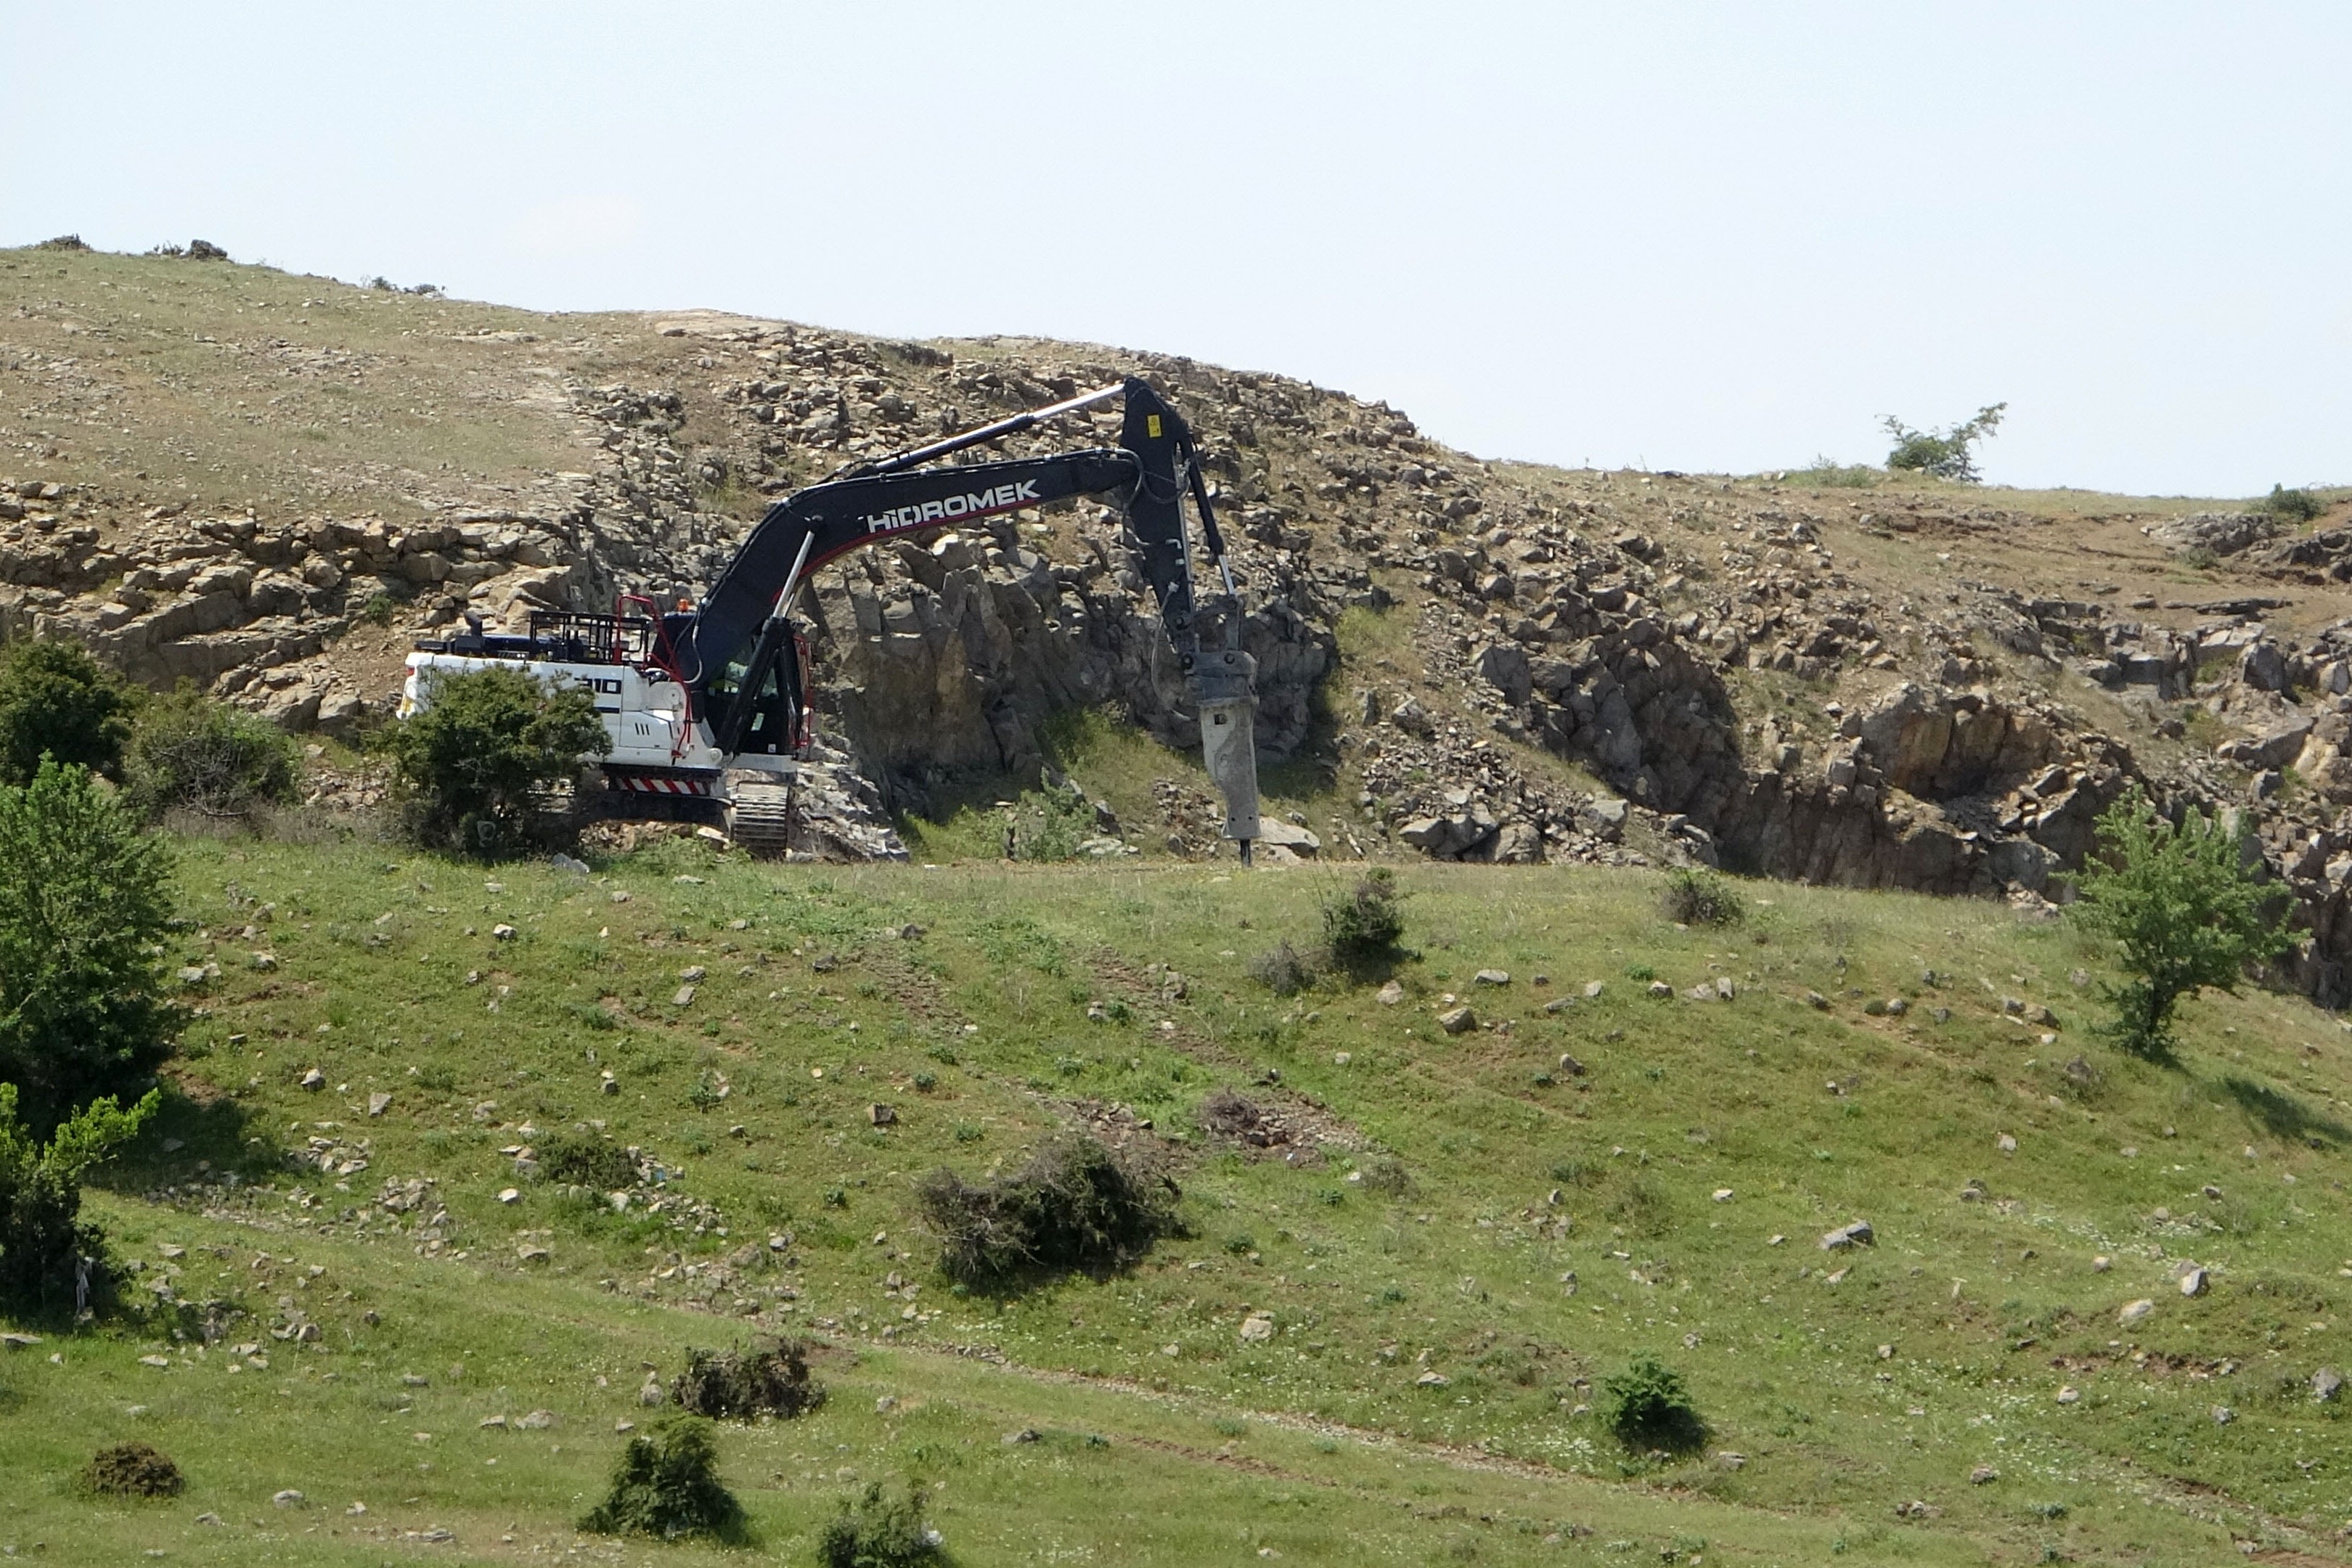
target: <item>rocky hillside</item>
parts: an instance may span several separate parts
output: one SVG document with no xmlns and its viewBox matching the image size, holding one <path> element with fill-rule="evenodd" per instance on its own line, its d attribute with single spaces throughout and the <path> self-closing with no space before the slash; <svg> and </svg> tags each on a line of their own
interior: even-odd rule
<svg viewBox="0 0 2352 1568">
<path fill-rule="evenodd" d="M 1282 378 L 1102 348 L 1003 339 L 910 343 L 717 314 L 546 316 L 206 261 L 41 247 L 1 253 L 0 617 L 10 630 L 79 637 L 146 682 L 192 679 L 296 728 L 343 733 L 383 709 L 410 635 L 473 609 L 501 624 L 542 605 L 603 605 L 618 587 L 694 593 L 768 501 L 847 463 L 1140 371 L 1189 413 L 1229 521 L 1262 677 L 1261 747 L 1336 848 L 1468 860 L 1694 858 L 1812 882 L 2043 900 L 2086 848 L 2096 812 L 2136 782 L 2168 802 L 2247 810 L 2313 931 L 2295 973 L 2325 1002 L 2352 996 L 2352 822 L 2336 823 L 2352 796 L 2352 510 L 2292 525 L 2241 504 L 1985 490 L 1828 469 L 1752 478 L 1568 471 L 1479 460 L 1431 441 L 1399 410 Z M 1039 772 L 1054 713 L 1108 703 L 1178 749 L 1189 731 L 1148 596 L 1111 513 L 1082 503 L 869 552 L 824 571 L 814 597 L 827 724 L 893 808 L 921 815 Z M 1193 816 L 1172 805 L 1162 825 L 1129 824 L 1139 847 L 1209 850 Z M 1116 416 L 1101 416 L 1005 445 L 1014 452 L 1110 437 Z M 1192 777 L 1171 756 L 1171 803 Z"/>
</svg>

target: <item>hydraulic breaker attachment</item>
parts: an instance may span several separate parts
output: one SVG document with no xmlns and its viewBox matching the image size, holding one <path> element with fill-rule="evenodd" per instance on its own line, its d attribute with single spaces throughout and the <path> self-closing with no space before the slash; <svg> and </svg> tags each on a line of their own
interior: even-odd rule
<svg viewBox="0 0 2352 1568">
<path fill-rule="evenodd" d="M 1242 859 L 1248 860 L 1252 843 L 1261 836 L 1260 814 L 1254 735 L 1254 658 L 1237 649 L 1200 655 L 1192 679 L 1199 711 L 1206 770 L 1224 800 L 1226 814 L 1222 837 L 1240 841 Z"/>
</svg>

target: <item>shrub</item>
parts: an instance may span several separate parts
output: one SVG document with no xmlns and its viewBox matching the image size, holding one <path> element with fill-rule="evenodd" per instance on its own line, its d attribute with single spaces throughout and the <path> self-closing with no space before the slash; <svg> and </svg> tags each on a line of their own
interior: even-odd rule
<svg viewBox="0 0 2352 1568">
<path fill-rule="evenodd" d="M 1720 875 L 1702 868 L 1681 868 L 1670 872 L 1663 899 L 1664 912 L 1670 921 L 1687 925 L 1722 926 L 1738 923 L 1744 917 L 1744 905 L 1734 887 Z"/>
<path fill-rule="evenodd" d="M 1322 912 L 1327 948 L 1335 963 L 1351 969 L 1366 969 L 1391 961 L 1399 955 L 1403 926 L 1401 906 L 1402 895 L 1398 891 L 1393 873 L 1384 867 L 1369 871 L 1346 895 L 1326 901 Z"/>
<path fill-rule="evenodd" d="M 1039 862 L 1060 861 L 1076 858 L 1083 842 L 1100 834 L 1094 805 L 1081 792 L 1062 785 L 1023 792 L 1006 820 L 1007 858 Z"/>
<path fill-rule="evenodd" d="M 880 1483 L 873 1483 L 856 1503 L 844 1502 L 842 1513 L 824 1527 L 818 1540 L 818 1560 L 823 1568 L 911 1568 L 943 1561 L 940 1532 L 927 1526 L 923 1518 L 924 1491 L 910 1484 L 899 1497 L 890 1497 Z"/>
<path fill-rule="evenodd" d="M 1786 479 L 1791 482 L 1830 488 L 1872 488 L 1879 481 L 1879 471 L 1865 465 L 1841 466 L 1826 456 L 1821 456 L 1809 468 L 1787 471 Z"/>
<path fill-rule="evenodd" d="M 590 692 L 576 687 L 554 688 L 519 669 L 495 668 L 432 677 L 421 710 L 384 731 L 382 744 L 390 753 L 409 829 L 423 843 L 488 856 L 509 852 L 531 842 L 540 818 L 535 793 L 576 776 L 584 757 L 604 755 L 611 744 Z"/>
<path fill-rule="evenodd" d="M 147 1443 L 131 1439 L 99 1449 L 81 1476 L 84 1486 L 90 1491 L 106 1494 L 153 1498 L 177 1496 L 184 1488 L 184 1477 L 174 1463 Z"/>
<path fill-rule="evenodd" d="M 133 728 L 124 773 L 131 801 L 150 818 L 173 807 L 188 807 L 212 817 L 245 816 L 256 805 L 286 803 L 293 798 L 299 780 L 299 751 L 292 736 L 266 721 L 212 700 L 184 681 L 174 692 L 146 704 Z"/>
<path fill-rule="evenodd" d="M 973 1184 L 944 1167 L 920 1181 L 916 1191 L 919 1211 L 941 1244 L 941 1270 L 968 1287 L 1000 1285 L 1025 1273 L 1120 1266 L 1139 1256 L 1160 1237 L 1179 1231 L 1173 1183 L 1145 1173 L 1088 1136 L 1069 1133 L 1044 1144 L 1016 1171 L 985 1184 Z"/>
<path fill-rule="evenodd" d="M 804 1344 L 796 1340 L 780 1340 L 762 1349 L 715 1351 L 688 1349 L 687 1365 L 673 1384 L 672 1398 L 691 1415 L 713 1418 L 751 1419 L 763 1415 L 790 1418 L 816 1408 L 824 1400 L 824 1389 L 810 1376 Z"/>
<path fill-rule="evenodd" d="M 0 783 L 22 784 L 32 780 L 45 754 L 62 763 L 86 768 L 111 778 L 118 777 L 137 695 L 80 647 L 67 641 L 26 639 L 0 648 Z"/>
<path fill-rule="evenodd" d="M 2117 942 L 2128 980 L 2123 986 L 2102 985 L 2116 1015 L 2103 1028 L 2128 1052 L 2153 1059 L 2168 1059 L 2173 1048 L 2172 1017 L 2179 1000 L 2208 986 L 2233 994 L 2247 964 L 2273 959 L 2294 944 L 2284 917 L 2263 914 L 2272 892 L 2258 883 L 2244 851 L 2246 831 L 2242 822 L 2225 826 L 2192 809 L 2176 829 L 2158 816 L 2137 787 L 2101 815 L 2097 826 L 2101 855 L 2084 865 L 2074 913 L 2086 929 Z"/>
<path fill-rule="evenodd" d="M 30 1317 L 78 1313 L 103 1303 L 111 1278 L 101 1232 L 79 1219 L 81 1181 L 87 1171 L 131 1140 L 161 1103 L 154 1089 L 126 1111 L 111 1098 L 101 1098 L 59 1125 L 45 1142 L 17 1121 L 17 1086 L 0 1081 L 0 1305 Z"/>
<path fill-rule="evenodd" d="M 705 1534 L 732 1542 L 743 1533 L 743 1510 L 718 1476 L 715 1447 L 708 1422 L 682 1415 L 656 1423 L 650 1430 L 632 1436 L 615 1468 L 607 1497 L 581 1521 L 582 1530 L 604 1534 L 646 1534 L 668 1540 Z"/>
<path fill-rule="evenodd" d="M 169 1053 L 175 1012 L 164 999 L 160 947 L 172 914 L 168 861 L 160 844 L 142 834 L 128 809 L 81 769 L 46 761 L 27 786 L 0 785 L 0 1079 L 18 1085 L 25 1116 L 43 1134 L 89 1099 L 139 1086 Z"/>
<path fill-rule="evenodd" d="M 563 1184 L 577 1184 L 605 1192 L 629 1188 L 638 1180 L 639 1169 L 625 1149 L 607 1139 L 558 1131 L 541 1135 L 532 1151 L 542 1177 Z"/>
<path fill-rule="evenodd" d="M 1248 966 L 1251 976 L 1280 996 L 1287 997 L 1309 987 L 1316 978 L 1316 969 L 1307 957 L 1299 953 L 1286 939 L 1278 942 L 1275 948 L 1258 955 Z"/>
<path fill-rule="evenodd" d="M 2289 489 L 2274 484 L 2273 490 L 2261 503 L 2262 509 L 2284 521 L 2294 524 L 2309 522 L 2326 511 L 2327 504 L 2304 489 Z"/>
<path fill-rule="evenodd" d="M 1895 416 L 1885 416 L 1882 422 L 1895 442 L 1887 458 L 1888 468 L 1908 470 L 1958 482 L 1975 483 L 1980 477 L 1974 464 L 1973 447 L 1992 434 L 2000 422 L 2007 405 L 2003 403 L 1985 406 L 1973 417 L 1952 426 L 1940 435 L 1909 428 Z"/>
<path fill-rule="evenodd" d="M 1683 1453 L 1703 1445 L 1708 1433 L 1679 1375 L 1652 1358 L 1641 1356 L 1622 1372 L 1602 1379 L 1602 1414 L 1605 1424 L 1617 1438 L 1630 1447 Z"/>
</svg>

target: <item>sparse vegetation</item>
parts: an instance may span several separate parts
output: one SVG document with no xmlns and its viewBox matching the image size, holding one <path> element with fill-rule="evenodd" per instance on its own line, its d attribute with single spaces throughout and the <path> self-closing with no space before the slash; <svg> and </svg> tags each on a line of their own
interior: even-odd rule
<svg viewBox="0 0 2352 1568">
<path fill-rule="evenodd" d="M 743 1534 L 743 1510 L 718 1474 L 716 1447 L 708 1421 L 679 1415 L 630 1436 L 613 1475 L 607 1496 L 580 1521 L 582 1530 L 603 1534 L 642 1534 L 667 1540 L 703 1535 L 731 1542 Z"/>
<path fill-rule="evenodd" d="M 1680 1375 L 1650 1356 L 1636 1357 L 1623 1371 L 1602 1379 L 1602 1416 L 1607 1428 L 1627 1447 L 1679 1454 L 1696 1448 L 1706 1441 L 1707 1430 Z"/>
<path fill-rule="evenodd" d="M 1250 968 L 1251 976 L 1280 996 L 1288 997 L 1310 987 L 1316 980 L 1317 966 L 1285 939 L 1252 961 Z"/>
<path fill-rule="evenodd" d="M 30 782 L 45 756 L 111 778 L 120 777 L 124 746 L 130 738 L 137 694 L 77 644 L 53 639 L 25 639 L 0 647 L 0 783 L 20 784 Z"/>
<path fill-rule="evenodd" d="M 542 832 L 538 794 L 577 776 L 583 759 L 608 752 L 610 740 L 595 711 L 593 695 L 579 688 L 552 689 L 519 669 L 488 668 L 433 678 L 423 710 L 383 731 L 408 829 L 423 844 L 488 857 L 512 853 L 537 841 Z"/>
<path fill-rule="evenodd" d="M 299 751 L 292 736 L 258 717 L 232 709 L 183 682 L 175 691 L 145 703 L 134 725 L 124 772 L 130 799 L 151 818 L 173 808 L 187 808 L 215 818 L 246 816 L 259 805 L 285 804 L 294 798 L 300 778 Z"/>
<path fill-rule="evenodd" d="M 1144 1172 L 1090 1136 L 1065 1133 L 1040 1146 L 1018 1170 L 990 1182 L 972 1184 L 950 1170 L 939 1169 L 917 1184 L 919 1211 L 941 1247 L 941 1270 L 961 1285 L 1000 1288 L 1027 1274 L 1120 1267 L 1144 1253 L 1158 1238 L 1179 1231 L 1173 1183 Z"/>
<path fill-rule="evenodd" d="M 1842 466 L 1828 457 L 1821 456 L 1808 468 L 1788 471 L 1787 479 L 1790 482 L 1823 488 L 1867 489 L 1874 487 L 1884 476 L 1881 470 L 1861 464 Z"/>
<path fill-rule="evenodd" d="M 79 768 L 45 761 L 29 784 L 0 786 L 0 1079 L 17 1087 L 23 1116 L 42 1134 L 98 1095 L 139 1091 L 169 1054 L 178 1016 L 166 999 L 161 947 L 172 917 L 170 864 L 163 844 L 145 836 L 120 799 Z"/>
<path fill-rule="evenodd" d="M 1712 927 L 1733 925 L 1744 919 L 1745 905 L 1732 884 L 1718 873 L 1701 868 L 1677 868 L 1669 873 L 1663 899 L 1664 909 L 1668 919 L 1678 923 Z"/>
<path fill-rule="evenodd" d="M 1985 406 L 1971 418 L 1955 425 L 1940 434 L 1910 428 L 1892 415 L 1881 420 L 1895 442 L 1886 461 L 1890 469 L 1912 471 L 1955 482 L 1976 483 L 1980 477 L 1974 459 L 1974 447 L 1992 434 L 2001 421 L 2007 405 L 2003 403 Z"/>
<path fill-rule="evenodd" d="M 763 1416 L 792 1418 L 819 1406 L 824 1399 L 824 1389 L 810 1374 L 804 1344 L 796 1340 L 779 1340 L 755 1349 L 735 1348 L 720 1351 L 688 1349 L 686 1365 L 672 1384 L 672 1400 L 690 1414 L 707 1418 L 749 1420 Z"/>
<path fill-rule="evenodd" d="M 2158 1060 L 2174 1053 L 2173 1018 L 2179 1001 L 2208 987 L 2234 993 L 2248 965 L 2275 958 L 2294 943 L 2282 916 L 2266 911 L 2273 894 L 2257 880 L 2243 852 L 2244 829 L 2189 811 L 2177 828 L 2159 816 L 2137 787 L 2104 812 L 2098 822 L 2099 854 L 2081 873 L 2075 916 L 2085 928 L 2118 943 L 2126 984 L 2103 989 L 2115 1012 L 2106 1030 L 2126 1051 Z"/>
<path fill-rule="evenodd" d="M 894 1496 L 880 1483 L 872 1483 L 855 1502 L 845 1502 L 840 1514 L 825 1525 L 819 1537 L 817 1558 L 823 1568 L 918 1568 L 942 1561 L 941 1535 L 925 1523 L 924 1506 L 927 1500 L 921 1489 L 911 1484 Z"/>
<path fill-rule="evenodd" d="M 79 1218 L 82 1180 L 88 1172 L 130 1142 L 159 1107 L 161 1096 L 154 1090 L 126 1110 L 111 1098 L 100 1098 L 63 1122 L 46 1140 L 35 1135 L 17 1118 L 17 1086 L 0 1081 L 0 1306 L 29 1317 L 55 1318 L 102 1306 L 110 1293 L 111 1276 L 102 1233 Z"/>
<path fill-rule="evenodd" d="M 112 1444 L 98 1450 L 82 1474 L 81 1482 L 89 1491 L 107 1495 L 159 1498 L 177 1497 L 184 1488 L 184 1478 L 175 1463 L 149 1444 L 136 1439 Z"/>
</svg>

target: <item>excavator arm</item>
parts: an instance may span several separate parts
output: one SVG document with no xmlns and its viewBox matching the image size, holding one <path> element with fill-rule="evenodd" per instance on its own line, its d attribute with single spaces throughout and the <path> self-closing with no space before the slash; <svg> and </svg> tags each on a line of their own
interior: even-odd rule
<svg viewBox="0 0 2352 1568">
<path fill-rule="evenodd" d="M 1188 426 L 1144 381 L 1130 376 L 1124 382 L 858 467 L 837 479 L 796 491 L 763 515 L 694 612 L 667 618 L 677 668 L 721 753 L 738 755 L 755 736 L 798 735 L 806 693 L 790 605 L 810 572 L 854 549 L 1081 495 L 1103 495 L 1122 509 L 1160 610 L 1162 625 L 1200 713 L 1205 762 L 1226 803 L 1223 836 L 1240 841 L 1244 859 L 1259 831 L 1253 725 L 1255 661 L 1241 647 L 1234 589 Z M 1040 457 L 941 466 L 940 459 L 1116 397 L 1124 402 L 1119 446 Z M 1203 542 L 1218 565 L 1224 631 L 1220 649 L 1202 649 L 1184 504 L 1189 499 L 1200 520 Z M 760 700 L 764 691 L 790 705 L 786 721 Z"/>
</svg>

